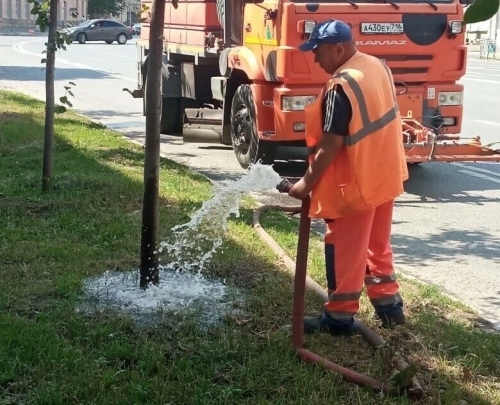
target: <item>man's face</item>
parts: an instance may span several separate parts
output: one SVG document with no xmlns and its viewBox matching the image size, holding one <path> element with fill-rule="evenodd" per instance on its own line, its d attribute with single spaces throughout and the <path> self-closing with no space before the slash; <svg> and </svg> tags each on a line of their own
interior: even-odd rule
<svg viewBox="0 0 500 405">
<path fill-rule="evenodd" d="M 344 54 L 344 50 L 341 44 L 320 44 L 313 52 L 315 56 L 315 63 L 318 63 L 322 69 L 326 71 L 328 74 L 332 74 L 342 65 L 341 61 Z"/>
</svg>

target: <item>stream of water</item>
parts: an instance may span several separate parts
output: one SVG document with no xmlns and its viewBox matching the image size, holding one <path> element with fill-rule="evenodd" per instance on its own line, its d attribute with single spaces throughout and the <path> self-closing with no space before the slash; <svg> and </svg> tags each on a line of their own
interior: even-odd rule
<svg viewBox="0 0 500 405">
<path fill-rule="evenodd" d="M 189 222 L 174 227 L 169 241 L 162 241 L 159 245 L 159 254 L 167 259 L 160 268 L 160 284 L 144 290 L 139 289 L 139 270 L 128 272 L 106 272 L 103 276 L 87 280 L 84 284 L 84 292 L 88 299 L 78 310 L 88 312 L 109 308 L 128 315 L 143 324 L 146 318 L 156 317 L 160 314 L 176 313 L 191 308 L 197 308 L 201 318 L 207 323 L 214 323 L 233 308 L 235 303 L 241 298 L 237 292 L 230 291 L 222 281 L 209 280 L 203 276 L 203 270 L 221 246 L 226 232 L 228 219 L 232 215 L 239 216 L 240 201 L 242 196 L 255 191 L 270 190 L 276 188 L 281 179 L 271 166 L 255 164 L 240 179 L 233 181 L 226 181 L 214 184 L 214 194 L 212 198 L 204 202 L 199 210 L 192 215 Z"/>
</svg>

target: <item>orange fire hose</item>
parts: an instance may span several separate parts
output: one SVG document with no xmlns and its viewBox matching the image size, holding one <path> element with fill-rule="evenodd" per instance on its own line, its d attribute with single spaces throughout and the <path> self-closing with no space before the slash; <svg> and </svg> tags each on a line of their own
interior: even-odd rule
<svg viewBox="0 0 500 405">
<path fill-rule="evenodd" d="M 308 215 L 310 198 L 303 199 L 302 206 L 294 206 L 290 207 L 277 205 L 264 205 L 254 211 L 252 222 L 253 227 L 261 238 L 278 256 L 290 271 L 294 273 L 294 284 L 292 326 L 292 345 L 303 360 L 321 365 L 342 375 L 345 380 L 363 386 L 371 387 L 380 392 L 391 393 L 392 391 L 389 384 L 359 373 L 330 361 L 304 348 L 304 340 L 303 321 L 306 286 L 318 294 L 325 302 L 328 298 L 327 291 L 307 275 L 307 266 L 311 220 Z M 262 213 L 269 210 L 278 210 L 295 214 L 300 212 L 300 220 L 296 262 L 292 260 L 270 235 L 263 229 L 260 223 L 260 217 Z M 355 324 L 356 330 L 363 338 L 376 348 L 386 347 L 388 346 L 382 337 L 356 319 Z M 423 395 L 423 389 L 416 377 L 413 377 L 411 386 L 405 390 L 410 398 L 420 399 Z M 398 356 L 393 356 L 392 365 L 396 370 L 401 372 L 408 367 L 405 361 Z"/>
</svg>

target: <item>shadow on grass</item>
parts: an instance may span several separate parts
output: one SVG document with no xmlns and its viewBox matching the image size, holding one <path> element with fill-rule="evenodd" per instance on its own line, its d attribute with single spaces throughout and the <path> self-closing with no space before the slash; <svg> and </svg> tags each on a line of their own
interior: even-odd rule
<svg viewBox="0 0 500 405">
<path fill-rule="evenodd" d="M 245 307 L 241 317 L 227 317 L 225 325 L 206 332 L 198 332 L 196 312 L 193 316 L 171 315 L 156 330 L 138 331 L 126 318 L 107 313 L 86 317 L 74 312 L 83 279 L 111 270 L 127 271 L 138 267 L 139 254 L 143 151 L 104 131 L 90 141 L 92 153 L 83 153 L 89 141 L 84 131 L 98 129 L 83 122 L 77 129 L 69 127 L 77 123 L 59 123 L 56 127 L 55 173 L 54 192 L 45 196 L 40 193 L 41 149 L 40 139 L 43 133 L 43 114 L 39 111 L 29 115 L 19 114 L 2 128 L 6 135 L 2 145 L 6 157 L 0 163 L 3 172 L 0 223 L 4 228 L 4 245 L 0 248 L 2 284 L 0 298 L 0 336 L 3 349 L 0 355 L 0 391 L 14 403 L 77 403 L 123 401 L 142 403 L 163 403 L 166 397 L 175 399 L 176 403 L 202 404 L 241 403 L 305 403 L 330 404 L 332 398 L 338 398 L 341 404 L 369 403 L 373 404 L 396 403 L 345 383 L 316 367 L 298 362 L 291 348 L 287 325 L 291 322 L 292 277 L 277 266 L 256 235 L 249 233 L 252 211 L 242 207 L 240 218 L 230 220 L 231 233 L 211 262 L 207 273 L 245 290 Z M 416 298 L 411 309 L 416 315 L 407 330 L 413 336 L 399 342 L 409 355 L 422 343 L 429 352 L 428 359 L 445 359 L 472 367 L 474 373 L 492 375 L 498 355 L 499 340 L 440 316 L 419 307 Z M 162 159 L 162 192 L 159 239 L 169 238 L 171 226 L 188 221 L 190 215 L 210 194 L 209 181 L 189 173 L 187 168 Z M 488 404 L 480 394 L 466 385 L 457 385 L 452 372 L 428 367 L 417 358 L 424 381 L 428 378 L 428 400 L 448 394 L 452 400 L 462 398 L 474 404 Z M 320 346 L 341 364 L 351 364 L 361 371 L 378 373 L 387 372 L 370 364 L 371 351 L 358 340 L 329 339 Z M 279 216 L 274 216 L 276 231 L 294 236 L 297 228 Z M 39 108 L 43 104 L 15 95 L 1 96 L 29 108 Z M 316 311 L 322 303 L 308 293 L 307 311 Z M 475 364 L 471 354 L 483 346 Z"/>
</svg>

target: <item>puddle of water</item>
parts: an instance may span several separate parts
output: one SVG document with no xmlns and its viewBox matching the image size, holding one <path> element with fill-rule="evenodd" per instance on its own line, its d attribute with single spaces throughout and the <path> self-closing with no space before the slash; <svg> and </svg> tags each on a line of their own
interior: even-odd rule
<svg viewBox="0 0 500 405">
<path fill-rule="evenodd" d="M 180 314 L 191 309 L 198 312 L 201 326 L 208 326 L 215 323 L 228 313 L 236 313 L 242 300 L 241 294 L 227 287 L 223 281 L 209 280 L 202 276 L 185 272 L 175 272 L 166 267 L 160 266 L 160 284 L 156 286 L 152 285 L 146 290 L 139 289 L 139 272 L 107 272 L 102 276 L 86 280 L 83 287 L 84 293 L 87 299 L 76 310 L 80 312 L 91 313 L 96 311 L 113 310 L 124 315 L 128 315 L 136 324 L 144 326 L 152 325 L 173 314 Z"/>
<path fill-rule="evenodd" d="M 154 322 L 163 314 L 180 312 L 196 308 L 200 321 L 204 324 L 213 324 L 222 318 L 226 313 L 238 311 L 242 298 L 240 292 L 230 289 L 221 281 L 209 280 L 203 276 L 203 270 L 220 247 L 227 229 L 227 222 L 230 215 L 239 216 L 240 200 L 242 196 L 256 191 L 274 189 L 282 179 L 270 166 L 257 164 L 252 166 L 246 174 L 236 181 L 224 181 L 214 185 L 214 196 L 203 203 L 201 208 L 192 215 L 189 222 L 172 228 L 171 240 L 160 243 L 159 251 L 164 263 L 160 270 L 160 284 L 144 290 L 139 288 L 139 271 L 106 273 L 103 276 L 87 280 L 84 284 L 83 288 L 87 301 L 76 310 L 89 313 L 96 310 L 113 309 L 120 313 L 128 315 L 139 324 Z"/>
</svg>

